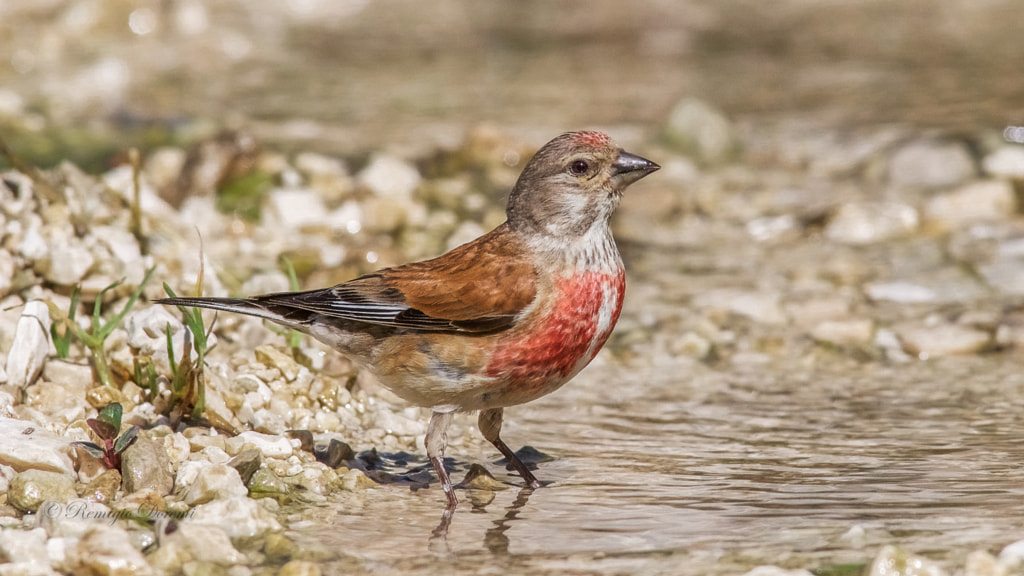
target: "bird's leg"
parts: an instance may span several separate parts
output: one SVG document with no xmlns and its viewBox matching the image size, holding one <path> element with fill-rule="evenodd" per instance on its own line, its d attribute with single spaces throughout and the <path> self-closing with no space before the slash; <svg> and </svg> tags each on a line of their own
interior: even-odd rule
<svg viewBox="0 0 1024 576">
<path fill-rule="evenodd" d="M 481 411 L 478 420 L 478 426 L 483 436 L 494 445 L 525 481 L 526 485 L 531 488 L 541 488 L 541 484 L 527 467 L 500 438 L 500 433 L 503 417 L 503 408 L 493 408 Z"/>
<path fill-rule="evenodd" d="M 451 412 L 444 412 L 434 411 L 428 425 L 425 441 L 425 445 L 428 456 L 442 485 L 442 489 L 447 497 L 447 506 L 449 510 L 454 509 L 458 503 L 450 478 L 444 467 L 444 453 L 447 442 L 447 431 L 451 418 Z"/>
</svg>

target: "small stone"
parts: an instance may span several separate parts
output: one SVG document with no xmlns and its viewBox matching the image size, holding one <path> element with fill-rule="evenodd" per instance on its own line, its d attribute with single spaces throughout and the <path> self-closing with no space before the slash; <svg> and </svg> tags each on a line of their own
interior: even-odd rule
<svg viewBox="0 0 1024 576">
<path fill-rule="evenodd" d="M 909 235 L 917 229 L 919 222 L 917 211 L 909 205 L 893 202 L 865 202 L 843 204 L 832 217 L 825 228 L 825 237 L 837 242 L 858 245 L 876 243 Z"/>
<path fill-rule="evenodd" d="M 738 149 L 738 144 L 732 124 L 722 112 L 703 101 L 691 98 L 687 98 L 677 103 L 672 110 L 665 124 L 662 137 L 666 143 L 678 151 L 707 163 L 717 163 L 729 160 L 735 155 Z"/>
<path fill-rule="evenodd" d="M 7 375 L 9 385 L 23 389 L 39 376 L 50 350 L 49 332 L 51 323 L 48 309 L 45 303 L 39 300 L 26 302 L 15 328 L 13 343 L 8 353 L 5 371 Z"/>
<path fill-rule="evenodd" d="M 342 488 L 346 491 L 355 492 L 376 487 L 376 483 L 365 475 L 361 470 L 355 469 L 351 469 L 342 476 Z"/>
<path fill-rule="evenodd" d="M 956 228 L 982 221 L 1009 218 L 1016 212 L 1017 203 L 1013 186 L 1006 180 L 985 180 L 968 184 L 952 192 L 934 197 L 927 203 L 924 213 L 926 219 L 944 229 Z"/>
<path fill-rule="evenodd" d="M 954 324 L 922 325 L 915 324 L 896 328 L 896 332 L 906 351 L 923 359 L 933 357 L 976 353 L 985 350 L 990 344 L 993 336 L 987 332 L 973 328 Z"/>
<path fill-rule="evenodd" d="M 56 284 L 66 286 L 73 285 L 81 281 L 93 266 L 95 260 L 89 249 L 77 241 L 65 239 L 53 240 L 49 248 L 49 265 L 45 268 L 43 275 L 47 280 Z"/>
<path fill-rule="evenodd" d="M 292 382 L 296 380 L 302 367 L 289 355 L 277 348 L 271 345 L 263 345 L 256 348 L 254 352 L 257 361 L 268 367 L 272 367 L 277 368 L 288 382 Z"/>
<path fill-rule="evenodd" d="M 742 575 L 745 576 L 814 576 L 813 573 L 803 569 L 797 569 L 789 570 L 774 566 L 759 566 Z"/>
<path fill-rule="evenodd" d="M 0 248 L 0 297 L 6 296 L 13 286 L 13 280 L 15 273 L 15 261 L 13 256 L 7 251 Z"/>
<path fill-rule="evenodd" d="M 30 469 L 20 473 L 11 479 L 7 495 L 8 501 L 14 507 L 24 512 L 35 512 L 44 501 L 50 501 L 63 504 L 78 497 L 71 476 L 54 472 Z"/>
<path fill-rule="evenodd" d="M 231 539 L 250 538 L 274 531 L 279 531 L 283 529 L 274 516 L 256 501 L 243 496 L 217 500 L 196 506 L 193 510 L 191 521 L 201 524 L 207 524 L 217 526 L 226 532 Z"/>
<path fill-rule="evenodd" d="M 188 553 L 193 561 L 210 563 L 226 566 L 249 563 L 247 557 L 234 548 L 227 534 L 218 527 L 185 521 L 177 523 L 177 529 L 166 536 L 166 543 L 172 543 Z"/>
<path fill-rule="evenodd" d="M 73 452 L 70 442 L 47 431 L 30 422 L 8 418 L 0 418 L 0 464 L 9 466 L 20 472 L 32 469 L 36 469 L 73 475 L 75 468 L 71 456 Z"/>
<path fill-rule="evenodd" d="M 316 445 L 314 448 L 314 455 L 318 461 L 332 468 L 337 468 L 356 457 L 352 447 L 344 442 L 332 438 L 327 445 Z"/>
<path fill-rule="evenodd" d="M 866 291 L 869 298 L 876 301 L 888 301 L 902 303 L 922 303 L 933 302 L 938 299 L 938 295 L 929 288 L 908 282 L 896 281 L 898 282 L 875 283 L 867 285 Z"/>
<path fill-rule="evenodd" d="M 35 528 L 31 530 L 7 529 L 0 530 L 0 563 L 5 563 L 10 570 L 4 569 L 3 574 L 50 574 L 50 563 L 47 551 L 47 534 L 43 528 Z"/>
<path fill-rule="evenodd" d="M 216 464 L 201 467 L 193 483 L 189 486 L 184 501 L 190 505 L 204 504 L 213 500 L 238 497 L 247 495 L 248 491 L 243 483 L 237 470 L 225 464 Z"/>
<path fill-rule="evenodd" d="M 296 230 L 306 227 L 325 223 L 328 212 L 320 195 L 313 189 L 302 188 L 300 189 L 276 189 L 271 192 L 268 199 L 269 205 L 268 213 L 285 229 Z"/>
<path fill-rule="evenodd" d="M 174 486 L 174 478 L 169 465 L 170 459 L 162 443 L 155 441 L 144 435 L 140 435 L 122 454 L 122 472 L 124 477 L 123 481 L 125 492 L 129 494 L 142 490 L 150 490 L 162 495 L 170 494 Z"/>
<path fill-rule="evenodd" d="M 122 477 L 118 470 L 110 469 L 105 471 L 86 485 L 80 492 L 80 496 L 87 501 L 106 504 L 112 502 L 117 492 L 121 488 Z"/>
<path fill-rule="evenodd" d="M 374 155 L 368 164 L 357 176 L 357 183 L 362 187 L 368 189 L 377 196 L 391 198 L 406 202 L 411 200 L 413 191 L 418 187 L 422 179 L 417 169 L 409 163 L 394 157 L 386 155 Z"/>
<path fill-rule="evenodd" d="M 250 445 L 261 452 L 265 457 L 272 458 L 286 458 L 292 455 L 293 451 L 292 441 L 288 438 L 281 436 L 266 434 L 254 431 L 246 431 L 228 440 L 229 447 Z M 233 450 L 228 450 L 229 454 Z M 238 449 L 233 451 L 237 453 Z"/>
<path fill-rule="evenodd" d="M 180 319 L 166 306 L 151 306 L 133 310 L 125 317 L 124 326 L 128 336 L 128 344 L 138 355 L 151 357 L 160 373 L 170 373 L 170 363 L 167 344 L 167 328 L 170 327 L 171 339 L 175 353 L 179 358 L 173 360 L 177 364 L 184 349 L 185 328 Z M 211 340 L 208 344 L 212 346 L 215 342 Z"/>
<path fill-rule="evenodd" d="M 461 484 L 467 489 L 486 490 L 506 490 L 508 486 L 495 479 L 493 475 L 485 468 L 482 465 L 474 463 L 470 467 L 466 475 Z"/>
<path fill-rule="evenodd" d="M 984 279 L 988 285 L 1004 294 L 1012 296 L 1019 296 L 1024 295 L 1024 258 L 1012 257 L 998 257 L 988 263 L 977 266 L 977 271 Z"/>
<path fill-rule="evenodd" d="M 999 554 L 999 559 L 1000 563 L 1009 568 L 1014 570 L 1018 570 L 1024 566 L 1024 540 L 1018 540 L 1004 547 Z"/>
<path fill-rule="evenodd" d="M 273 533 L 266 536 L 264 543 L 263 551 L 266 555 L 268 561 L 273 563 L 286 562 L 296 555 L 299 550 L 299 546 L 282 534 Z"/>
<path fill-rule="evenodd" d="M 67 551 L 68 556 L 66 560 L 71 573 L 99 576 L 147 576 L 153 574 L 153 570 L 139 551 L 132 544 L 132 539 L 128 532 L 116 526 L 97 524 L 86 531 L 74 546 Z"/>
<path fill-rule="evenodd" d="M 811 335 L 816 341 L 837 346 L 855 346 L 868 343 L 873 338 L 874 324 L 871 319 L 855 319 L 842 321 L 825 321 L 812 328 Z"/>
<path fill-rule="evenodd" d="M 915 555 L 895 546 L 889 545 L 881 549 L 871 564 L 869 576 L 945 576 L 945 573 L 938 564 L 923 557 Z"/>
<path fill-rule="evenodd" d="M 321 571 L 318 565 L 314 562 L 302 560 L 291 560 L 282 566 L 278 574 L 281 576 L 321 576 Z"/>
<path fill-rule="evenodd" d="M 263 459 L 261 452 L 256 449 L 247 449 L 242 451 L 227 463 L 238 472 L 239 476 L 243 483 L 247 485 L 255 472 L 259 469 Z"/>
<path fill-rule="evenodd" d="M 287 494 L 290 490 L 290 485 L 278 476 L 266 466 L 262 466 L 255 471 L 246 484 L 250 493 L 255 497 L 260 496 L 275 496 Z"/>
<path fill-rule="evenodd" d="M 985 173 L 991 176 L 995 177 L 1011 179 L 1024 179 L 1024 146 L 1016 145 L 1007 145 L 999 148 L 984 158 L 982 162 L 982 166 Z"/>
<path fill-rule="evenodd" d="M 976 168 L 972 157 L 964 144 L 956 142 L 920 141 L 907 144 L 895 152 L 890 159 L 889 170 L 889 178 L 892 183 L 899 186 L 941 187 L 957 184 L 975 176 Z"/>
<path fill-rule="evenodd" d="M 88 389 L 85 393 L 85 400 L 94 408 L 99 409 L 112 403 L 120 403 L 126 412 L 134 408 L 135 404 L 120 390 L 112 386 L 97 386 Z"/>
<path fill-rule="evenodd" d="M 758 292 L 729 289 L 718 289 L 703 293 L 694 298 L 694 306 L 701 308 L 712 308 L 724 310 L 743 316 L 764 324 L 779 324 L 785 322 L 786 317 L 779 302 L 778 295 L 765 292 Z"/>
<path fill-rule="evenodd" d="M 314 439 L 312 433 L 308 430 L 289 430 L 286 434 L 288 438 L 300 441 L 300 449 L 305 452 L 312 453 L 314 452 Z"/>
<path fill-rule="evenodd" d="M 996 558 L 987 552 L 982 550 L 979 550 L 969 553 L 966 559 L 963 576 L 1008 576 L 1009 573 L 1006 566 L 1002 565 Z"/>
</svg>

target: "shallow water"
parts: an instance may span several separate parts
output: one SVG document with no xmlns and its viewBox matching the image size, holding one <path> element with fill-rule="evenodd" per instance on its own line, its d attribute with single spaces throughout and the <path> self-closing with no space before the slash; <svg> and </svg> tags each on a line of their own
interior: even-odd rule
<svg viewBox="0 0 1024 576">
<path fill-rule="evenodd" d="M 711 367 L 684 362 L 663 371 L 596 365 L 554 395 L 530 405 L 507 410 L 504 436 L 513 446 L 528 443 L 557 458 L 539 465 L 538 477 L 552 484 L 535 491 L 512 489 L 497 492 L 493 502 L 476 510 L 465 496 L 444 537 L 437 536 L 443 499 L 437 486 L 415 492 L 392 485 L 334 502 L 321 525 L 295 530 L 298 541 L 344 551 L 348 561 L 381 573 L 489 572 L 739 574 L 760 563 L 809 568 L 870 561 L 879 545 L 896 543 L 953 567 L 962 565 L 967 552 L 982 548 L 993 552 L 1024 535 L 1024 474 L 1023 470 L 1024 378 L 1012 357 L 974 358 L 885 365 L 840 360 L 810 370 L 802 363 Z M 518 486 L 518 477 L 500 470 L 490 449 L 454 455 L 460 474 L 470 462 L 484 461 L 500 479 Z"/>
</svg>

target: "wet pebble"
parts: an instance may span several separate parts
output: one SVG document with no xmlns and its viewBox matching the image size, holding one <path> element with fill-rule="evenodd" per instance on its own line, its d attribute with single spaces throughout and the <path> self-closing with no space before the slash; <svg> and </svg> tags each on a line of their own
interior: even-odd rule
<svg viewBox="0 0 1024 576">
<path fill-rule="evenodd" d="M 376 487 L 376 483 L 365 475 L 365 473 L 357 469 L 351 469 L 342 476 L 341 481 L 341 485 L 344 490 L 351 492 L 355 492 Z"/>
<path fill-rule="evenodd" d="M 320 576 L 322 572 L 316 563 L 304 560 L 291 560 L 282 566 L 278 574 L 281 576 Z"/>
<path fill-rule="evenodd" d="M 966 146 L 958 142 L 946 142 L 927 140 L 922 140 L 909 143 L 896 150 L 890 158 L 889 169 L 889 179 L 894 185 L 905 186 L 937 187 L 953 185 L 968 180 L 976 174 L 976 166 Z"/>
<path fill-rule="evenodd" d="M 314 446 L 314 455 L 318 461 L 332 468 L 337 468 L 356 457 L 352 447 L 346 443 L 336 439 L 332 439 L 326 444 L 319 444 Z"/>
<path fill-rule="evenodd" d="M 162 442 L 155 441 L 144 435 L 140 435 L 122 454 L 122 471 L 124 478 L 123 484 L 126 493 L 131 493 L 143 490 L 151 491 L 161 495 L 169 494 L 174 486 L 174 477 L 171 472 L 170 459 Z"/>
<path fill-rule="evenodd" d="M 71 476 L 55 472 L 31 469 L 17 474 L 10 482 L 7 494 L 8 502 L 17 509 L 26 512 L 35 512 L 43 502 L 50 501 L 60 503 L 65 503 L 78 497 Z"/>
<path fill-rule="evenodd" d="M 830 219 L 825 229 L 826 238 L 840 243 L 857 245 L 875 243 L 905 236 L 915 231 L 919 223 L 918 213 L 911 205 L 895 202 L 844 203 Z"/>
<path fill-rule="evenodd" d="M 23 388 L 32 382 L 39 376 L 50 350 L 49 331 L 51 322 L 48 308 L 43 301 L 33 300 L 25 304 L 15 328 L 13 343 L 8 352 L 6 366 L 7 384 L 15 387 Z"/>
<path fill-rule="evenodd" d="M 479 464 L 473 462 L 462 482 L 463 487 L 468 489 L 485 490 L 506 490 L 508 486 L 497 480 L 486 468 Z"/>
</svg>

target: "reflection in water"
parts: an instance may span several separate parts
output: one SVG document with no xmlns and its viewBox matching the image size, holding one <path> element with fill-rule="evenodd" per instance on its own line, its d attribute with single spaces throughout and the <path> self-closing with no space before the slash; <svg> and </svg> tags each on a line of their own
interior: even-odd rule
<svg viewBox="0 0 1024 576">
<path fill-rule="evenodd" d="M 505 507 L 505 512 L 503 516 L 493 521 L 494 526 L 486 531 L 483 538 L 483 544 L 485 549 L 495 556 L 505 556 L 509 554 L 510 541 L 506 533 L 511 526 L 511 521 L 515 520 L 526 505 L 534 489 L 527 487 L 520 489 L 516 497 L 511 504 Z M 435 555 L 450 558 L 453 554 L 452 550 L 448 543 L 448 534 L 456 511 L 446 507 L 437 526 L 432 532 L 428 542 L 428 550 Z M 474 503 L 473 512 L 482 512 L 486 510 L 486 504 L 478 505 Z M 488 504 L 493 502 L 493 492 L 487 491 L 486 499 Z M 470 494 L 471 503 L 475 495 Z"/>
</svg>

